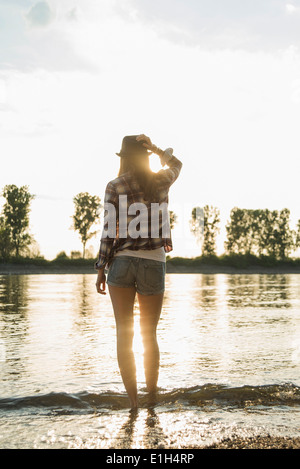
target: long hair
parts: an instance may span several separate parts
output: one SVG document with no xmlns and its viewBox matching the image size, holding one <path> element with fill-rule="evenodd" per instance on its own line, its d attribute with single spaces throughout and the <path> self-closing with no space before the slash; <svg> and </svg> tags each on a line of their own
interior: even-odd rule
<svg viewBox="0 0 300 469">
<path fill-rule="evenodd" d="M 120 157 L 120 167 L 118 177 L 129 171 L 133 176 L 143 194 L 146 201 L 156 202 L 157 194 L 157 186 L 156 182 L 155 173 L 151 170 L 149 162 L 149 155 L 133 154 Z"/>
</svg>

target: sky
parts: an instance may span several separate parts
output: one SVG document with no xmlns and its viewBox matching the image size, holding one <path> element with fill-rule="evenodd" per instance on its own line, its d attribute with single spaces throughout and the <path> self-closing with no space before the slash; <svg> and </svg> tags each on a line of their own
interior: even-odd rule
<svg viewBox="0 0 300 469">
<path fill-rule="evenodd" d="M 200 249 L 188 228 L 192 207 L 210 205 L 220 208 L 221 232 L 218 239 L 218 254 L 224 251 L 225 229 L 232 207 L 277 210 L 289 208 L 291 212 L 291 228 L 295 228 L 300 215 L 298 180 L 299 176 L 300 60 L 300 0 L 45 0 L 0 0 L 0 130 L 1 148 L 0 191 L 7 184 L 28 185 L 31 193 L 35 195 L 30 216 L 30 228 L 42 255 L 52 260 L 59 251 L 82 250 L 80 238 L 71 228 L 74 210 L 73 197 L 80 192 L 88 192 L 103 199 L 107 182 L 116 177 L 119 165 L 118 153 L 124 135 L 145 133 L 161 148 L 172 147 L 176 156 L 183 162 L 182 174 L 170 190 L 170 209 L 177 213 L 178 221 L 173 233 L 174 248 L 173 255 L 191 256 L 200 255 Z M 100 231 L 90 244 L 96 256 L 100 238 Z M 150 161 L 154 170 L 160 169 L 156 156 Z"/>
</svg>

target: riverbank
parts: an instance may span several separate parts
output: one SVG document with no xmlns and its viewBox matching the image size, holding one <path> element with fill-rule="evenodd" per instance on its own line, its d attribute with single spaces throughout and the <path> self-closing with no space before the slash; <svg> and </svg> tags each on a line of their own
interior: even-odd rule
<svg viewBox="0 0 300 469">
<path fill-rule="evenodd" d="M 93 264 L 89 265 L 45 265 L 23 264 L 13 264 L 0 264 L 0 275 L 11 275 L 50 274 L 95 274 L 96 272 L 93 267 Z"/>
<path fill-rule="evenodd" d="M 207 274 L 290 274 L 296 274 L 300 273 L 300 266 L 294 265 L 285 265 L 269 266 L 251 265 L 243 267 L 224 265 L 202 264 L 178 264 L 167 261 L 167 273 L 178 274 L 184 273 L 187 274 L 194 274 L 198 273 Z M 0 275 L 8 275 L 51 274 L 95 274 L 95 272 L 92 260 L 90 263 L 79 264 L 61 264 L 63 265 L 48 263 L 50 264 L 18 263 L 0 263 Z"/>
<path fill-rule="evenodd" d="M 219 265 L 212 265 L 208 264 L 198 265 L 174 265 L 170 263 L 167 263 L 167 273 L 192 273 L 215 274 L 281 274 L 300 273 L 300 266 L 279 266 L 267 267 L 255 265 L 250 265 L 246 267 L 225 266 Z"/>
<path fill-rule="evenodd" d="M 167 273 L 177 273 L 230 274 L 263 274 L 300 273 L 300 258 L 287 258 L 283 260 L 279 260 L 270 256 L 262 256 L 258 257 L 250 254 L 244 255 L 233 254 L 229 255 L 213 256 L 206 257 L 202 256 L 193 258 L 171 257 L 167 256 L 166 263 Z M 13 258 L 7 261 L 0 261 L 0 275 L 18 274 L 95 274 L 94 263 L 95 259 L 73 259 L 66 256 L 57 258 L 53 260 L 49 260 L 42 258 Z"/>
</svg>

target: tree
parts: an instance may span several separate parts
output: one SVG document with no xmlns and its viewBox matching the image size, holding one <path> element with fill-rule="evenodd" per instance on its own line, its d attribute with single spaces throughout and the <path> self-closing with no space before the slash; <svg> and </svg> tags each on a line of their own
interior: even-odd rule
<svg viewBox="0 0 300 469">
<path fill-rule="evenodd" d="M 211 206 L 206 205 L 204 208 L 204 235 L 202 251 L 202 255 L 207 256 L 216 255 L 216 250 L 217 248 L 216 243 L 217 239 L 217 235 L 220 231 L 219 225 L 220 223 L 220 213 L 218 208 Z"/>
<path fill-rule="evenodd" d="M 203 237 L 204 229 L 204 209 L 199 207 L 194 207 L 191 212 L 190 229 L 191 231 L 197 239 L 198 242 L 202 241 Z"/>
<path fill-rule="evenodd" d="M 230 221 L 226 224 L 227 238 L 225 242 L 225 250 L 230 254 L 236 253 L 237 254 L 246 254 L 249 250 L 249 246 L 248 237 L 250 225 L 249 221 L 249 215 L 247 214 L 247 210 L 234 207 L 230 213 Z"/>
<path fill-rule="evenodd" d="M 277 212 L 266 209 L 259 209 L 255 211 L 256 215 L 256 220 L 253 220 L 255 233 L 254 234 L 257 250 L 257 255 L 260 256 L 270 254 L 274 244 L 273 240 L 273 236 L 274 228 L 277 217 Z"/>
<path fill-rule="evenodd" d="M 216 247 L 217 235 L 220 230 L 219 226 L 220 222 L 220 213 L 218 208 L 211 206 L 206 205 L 203 209 L 196 207 L 192 210 L 190 226 L 192 233 L 199 239 L 197 240 L 203 239 L 202 248 L 202 255 L 207 256 L 216 255 L 217 245 Z"/>
<path fill-rule="evenodd" d="M 279 213 L 278 215 L 278 210 L 269 211 L 271 210 L 265 209 L 265 215 L 262 232 L 262 236 L 264 239 L 265 254 L 276 258 L 278 254 L 277 244 L 278 242 L 278 224 L 277 224 Z"/>
<path fill-rule="evenodd" d="M 71 251 L 70 257 L 72 258 L 70 259 L 80 259 L 81 257 L 81 252 L 79 251 Z"/>
<path fill-rule="evenodd" d="M 169 212 L 170 220 L 170 229 L 172 230 L 177 222 L 177 216 L 174 211 L 170 210 Z"/>
<path fill-rule="evenodd" d="M 225 248 L 228 253 L 263 255 L 268 255 L 276 258 L 283 259 L 289 255 L 295 246 L 295 232 L 289 228 L 290 211 L 287 209 L 271 211 L 267 209 L 258 209 L 256 210 L 242 209 L 235 207 L 230 214 L 230 221 L 226 224 L 227 236 L 227 240 L 225 243 Z"/>
<path fill-rule="evenodd" d="M 68 259 L 68 257 L 65 251 L 61 251 L 56 255 L 55 260 L 63 260 Z"/>
<path fill-rule="evenodd" d="M 281 259 L 288 257 L 295 247 L 295 243 L 294 238 L 295 238 L 295 234 L 294 230 L 291 230 L 289 225 L 290 223 L 290 210 L 284 207 L 279 213 L 278 222 L 277 239 L 277 243 L 278 257 Z"/>
<path fill-rule="evenodd" d="M 300 248 L 300 218 L 297 223 L 297 229 L 295 243 L 295 248 Z"/>
<path fill-rule="evenodd" d="M 93 196 L 86 192 L 84 193 L 80 193 L 73 198 L 73 200 L 75 207 L 75 213 L 73 216 L 73 229 L 79 233 L 83 247 L 83 258 L 85 258 L 85 250 L 87 241 L 93 237 L 98 231 L 91 232 L 92 226 L 99 221 L 100 217 L 100 208 L 102 208 L 100 204 L 100 198 L 97 196 Z"/>
<path fill-rule="evenodd" d="M 3 207 L 3 213 L 4 223 L 9 232 L 9 236 L 11 240 L 11 243 L 17 257 L 20 255 L 21 250 L 27 247 L 31 244 L 32 238 L 28 231 L 29 225 L 30 202 L 34 199 L 34 195 L 30 194 L 27 186 L 18 187 L 14 185 L 6 185 L 3 190 L 2 194 L 6 201 Z"/>
<path fill-rule="evenodd" d="M 5 221 L 5 220 L 4 216 L 0 217 L 0 258 L 5 259 L 9 258 L 10 255 L 12 250 L 12 243 L 10 230 Z"/>
<path fill-rule="evenodd" d="M 283 259 L 289 255 L 296 246 L 295 238 L 296 234 L 294 230 L 291 230 L 289 225 L 290 221 L 290 210 L 286 208 L 280 211 L 277 210 L 271 211 L 267 209 L 260 211 L 261 217 L 260 229 L 257 237 L 258 251 L 260 255 L 265 254 L 276 258 Z"/>
</svg>

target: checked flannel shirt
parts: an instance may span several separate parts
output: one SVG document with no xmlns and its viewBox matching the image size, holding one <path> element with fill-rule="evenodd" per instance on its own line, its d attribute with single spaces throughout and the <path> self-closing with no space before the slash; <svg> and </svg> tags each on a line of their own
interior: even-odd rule
<svg viewBox="0 0 300 469">
<path fill-rule="evenodd" d="M 111 204 L 115 207 L 116 213 L 116 237 L 109 237 L 104 234 L 106 227 L 104 226 L 102 234 L 97 262 L 95 264 L 95 269 L 100 269 L 108 265 L 116 252 L 124 249 L 135 250 L 151 250 L 164 247 L 165 252 L 169 252 L 173 249 L 171 235 L 164 237 L 162 235 L 162 221 L 160 216 L 159 237 L 157 238 L 151 237 L 151 201 L 144 201 L 143 194 L 140 189 L 132 174 L 128 171 L 107 184 L 104 201 L 104 209 L 107 204 Z M 127 228 L 134 216 L 128 215 L 128 207 L 134 203 L 142 203 L 147 207 L 148 217 L 148 233 L 147 237 L 141 236 L 133 238 L 128 235 L 124 237 L 119 236 L 119 196 L 126 196 L 127 202 Z M 178 177 L 182 167 L 182 163 L 174 156 L 170 155 L 169 159 L 162 162 L 167 164 L 168 169 L 163 169 L 156 173 L 155 177 L 157 181 L 159 205 L 164 202 L 168 203 L 168 193 L 170 187 Z"/>
</svg>

